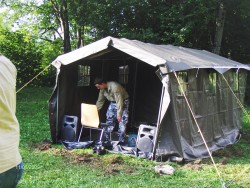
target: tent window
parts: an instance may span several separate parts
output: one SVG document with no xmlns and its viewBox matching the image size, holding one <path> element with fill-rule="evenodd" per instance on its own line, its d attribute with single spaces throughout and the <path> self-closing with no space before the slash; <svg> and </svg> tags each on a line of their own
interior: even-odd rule
<svg viewBox="0 0 250 188">
<path fill-rule="evenodd" d="M 214 95 L 216 94 L 216 90 L 217 76 L 216 72 L 209 72 L 208 75 L 208 82 L 205 86 L 206 90 L 206 93 L 210 95 Z"/>
<path fill-rule="evenodd" d="M 122 84 L 127 84 L 128 82 L 129 69 L 128 65 L 124 66 L 120 66 L 119 69 L 119 82 Z"/>
<path fill-rule="evenodd" d="M 77 86 L 89 86 L 90 84 L 90 66 L 82 65 L 78 65 L 78 81 Z"/>
<path fill-rule="evenodd" d="M 187 94 L 188 86 L 188 73 L 186 72 L 178 72 L 177 74 L 180 85 L 179 83 L 178 88 L 177 94 L 180 96 L 183 96 L 183 93 L 184 91 L 184 94 Z M 183 92 L 181 91 L 183 90 Z"/>
<path fill-rule="evenodd" d="M 235 71 L 231 72 L 230 76 L 230 80 L 231 86 L 233 90 L 233 91 L 237 92 L 235 91 L 239 91 L 239 76 L 238 72 L 233 72 Z"/>
</svg>

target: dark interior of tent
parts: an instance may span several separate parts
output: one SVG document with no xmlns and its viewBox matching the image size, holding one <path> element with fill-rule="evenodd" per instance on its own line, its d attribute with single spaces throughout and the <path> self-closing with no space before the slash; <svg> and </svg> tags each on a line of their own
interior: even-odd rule
<svg viewBox="0 0 250 188">
<path fill-rule="evenodd" d="M 139 125 L 141 124 L 156 125 L 157 121 L 161 97 L 162 87 L 162 83 L 155 73 L 158 68 L 141 61 L 126 54 L 116 49 L 113 48 L 71 64 L 61 67 L 61 71 L 59 79 L 59 110 L 61 111 L 59 117 L 59 125 L 62 124 L 63 115 L 72 115 L 78 117 L 78 133 L 79 131 L 81 114 L 80 110 L 81 103 L 95 104 L 97 100 L 99 91 L 94 84 L 94 80 L 96 77 L 100 77 L 107 81 L 116 81 L 122 84 L 126 89 L 129 95 L 129 121 L 127 127 L 127 134 L 132 133 L 137 134 Z M 100 112 L 100 122 L 106 122 L 106 112 L 109 102 L 107 101 Z M 81 140 L 88 136 L 86 132 L 82 136 Z M 115 126 L 114 132 L 118 130 L 118 125 Z"/>
</svg>

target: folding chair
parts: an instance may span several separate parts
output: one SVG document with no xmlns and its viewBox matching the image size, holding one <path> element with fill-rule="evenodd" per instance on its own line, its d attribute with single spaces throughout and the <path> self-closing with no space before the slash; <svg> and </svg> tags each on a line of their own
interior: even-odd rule
<svg viewBox="0 0 250 188">
<path fill-rule="evenodd" d="M 103 134 L 105 129 L 105 126 L 109 126 L 105 123 L 100 123 L 98 111 L 96 105 L 83 103 L 81 105 L 81 125 L 82 125 L 79 136 L 78 141 L 79 143 L 82 134 L 83 128 L 89 128 L 90 130 L 90 141 L 91 139 L 91 129 L 93 129 L 101 131 L 99 138 L 99 141 L 102 141 Z"/>
</svg>

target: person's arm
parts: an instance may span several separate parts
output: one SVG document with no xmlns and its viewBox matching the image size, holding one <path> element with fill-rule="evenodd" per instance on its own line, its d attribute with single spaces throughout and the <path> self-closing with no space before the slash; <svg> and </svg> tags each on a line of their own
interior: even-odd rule
<svg viewBox="0 0 250 188">
<path fill-rule="evenodd" d="M 122 96 L 119 92 L 116 92 L 115 94 L 115 98 L 117 106 L 117 119 L 119 123 L 121 120 L 122 115 L 123 111 L 124 100 Z"/>
<path fill-rule="evenodd" d="M 100 110 L 103 106 L 106 100 L 105 96 L 104 95 L 104 90 L 100 90 L 97 102 L 96 103 L 97 109 Z"/>
</svg>

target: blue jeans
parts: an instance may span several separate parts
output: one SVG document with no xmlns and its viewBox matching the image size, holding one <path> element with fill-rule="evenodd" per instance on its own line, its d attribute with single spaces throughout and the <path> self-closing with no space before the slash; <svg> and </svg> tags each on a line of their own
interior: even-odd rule
<svg viewBox="0 0 250 188">
<path fill-rule="evenodd" d="M 24 166 L 22 161 L 20 164 L 5 172 L 0 174 L 0 188 L 16 188 L 18 183 L 22 176 L 24 170 Z"/>
</svg>

